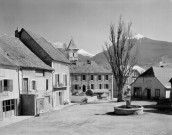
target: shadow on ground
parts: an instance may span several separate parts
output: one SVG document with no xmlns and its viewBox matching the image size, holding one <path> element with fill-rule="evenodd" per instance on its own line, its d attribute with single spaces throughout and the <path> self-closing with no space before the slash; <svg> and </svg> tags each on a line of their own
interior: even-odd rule
<svg viewBox="0 0 172 135">
<path fill-rule="evenodd" d="M 155 106 L 157 105 L 143 105 L 144 109 L 144 112 L 153 113 L 164 114 L 168 115 L 172 115 L 172 109 L 165 108 L 159 109 Z"/>
<path fill-rule="evenodd" d="M 104 114 L 94 114 L 97 115 L 103 115 L 116 116 L 129 116 L 127 115 L 121 115 L 117 114 L 114 112 L 108 112 Z M 134 114 L 133 113 L 133 115 L 134 115 Z"/>
</svg>

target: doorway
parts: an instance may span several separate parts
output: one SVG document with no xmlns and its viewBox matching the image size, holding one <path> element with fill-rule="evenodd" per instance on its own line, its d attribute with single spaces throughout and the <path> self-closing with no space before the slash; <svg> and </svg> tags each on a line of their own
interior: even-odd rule
<svg viewBox="0 0 172 135">
<path fill-rule="evenodd" d="M 86 86 L 84 84 L 82 88 L 84 93 L 85 91 L 86 93 Z"/>
<path fill-rule="evenodd" d="M 151 99 L 151 89 L 147 89 L 147 99 Z"/>
<path fill-rule="evenodd" d="M 134 87 L 134 98 L 141 98 L 142 96 L 142 88 L 140 87 Z"/>
<path fill-rule="evenodd" d="M 28 78 L 23 78 L 23 87 L 22 94 L 28 94 Z"/>
</svg>

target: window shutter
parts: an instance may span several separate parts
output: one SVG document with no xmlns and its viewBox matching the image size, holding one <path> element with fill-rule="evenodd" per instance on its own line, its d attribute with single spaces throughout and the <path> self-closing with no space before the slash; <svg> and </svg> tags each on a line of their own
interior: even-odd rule
<svg viewBox="0 0 172 135">
<path fill-rule="evenodd" d="M 12 92 L 13 90 L 13 80 L 8 80 L 8 85 L 9 83 L 8 88 L 9 86 L 9 91 Z"/>
<path fill-rule="evenodd" d="M 2 93 L 3 92 L 2 81 L 1 79 L 0 84 L 0 93 Z"/>
<path fill-rule="evenodd" d="M 67 75 L 65 75 L 65 86 L 67 86 Z"/>
</svg>

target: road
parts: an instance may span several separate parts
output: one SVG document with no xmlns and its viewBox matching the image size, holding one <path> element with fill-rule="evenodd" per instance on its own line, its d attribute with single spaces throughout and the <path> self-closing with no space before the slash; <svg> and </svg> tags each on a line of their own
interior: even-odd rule
<svg viewBox="0 0 172 135">
<path fill-rule="evenodd" d="M 58 111 L 49 112 L 44 114 L 39 117 L 35 117 L 16 123 L 0 128 L 0 134 L 5 135 L 63 135 L 172 135 L 172 112 L 166 111 L 161 112 L 151 108 L 156 102 L 134 101 L 132 104 L 146 105 L 145 112 L 143 115 L 119 116 L 115 115 L 112 113 L 114 109 L 113 107 L 119 103 L 114 102 L 108 103 L 104 103 L 88 104 L 71 106 Z M 124 104 L 123 102 L 119 104 Z"/>
</svg>

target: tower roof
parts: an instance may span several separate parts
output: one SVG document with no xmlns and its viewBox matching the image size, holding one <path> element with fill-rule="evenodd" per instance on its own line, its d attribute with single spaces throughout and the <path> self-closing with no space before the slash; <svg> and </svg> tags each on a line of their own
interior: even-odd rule
<svg viewBox="0 0 172 135">
<path fill-rule="evenodd" d="M 67 46 L 67 50 L 79 50 L 76 45 L 73 39 L 71 39 L 68 47 Z"/>
</svg>

